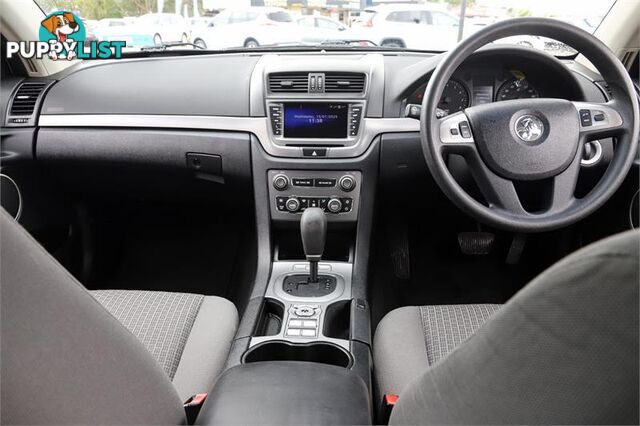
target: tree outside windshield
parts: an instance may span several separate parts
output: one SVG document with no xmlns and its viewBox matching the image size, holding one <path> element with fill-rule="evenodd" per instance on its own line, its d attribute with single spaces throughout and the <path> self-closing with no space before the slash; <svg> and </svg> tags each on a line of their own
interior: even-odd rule
<svg viewBox="0 0 640 426">
<path fill-rule="evenodd" d="M 88 41 L 126 41 L 129 50 L 155 46 L 211 50 L 281 46 L 346 45 L 378 46 L 388 49 L 405 49 L 431 51 L 445 51 L 451 48 L 461 39 L 490 24 L 510 18 L 532 16 L 555 18 L 593 33 L 616 0 L 437 0 L 433 1 L 311 0 L 36 0 L 46 14 L 61 10 L 72 11 L 86 23 Z M 539 49 L 561 57 L 576 53 L 566 45 L 546 38 L 529 36 L 518 36 L 499 41 Z"/>
</svg>

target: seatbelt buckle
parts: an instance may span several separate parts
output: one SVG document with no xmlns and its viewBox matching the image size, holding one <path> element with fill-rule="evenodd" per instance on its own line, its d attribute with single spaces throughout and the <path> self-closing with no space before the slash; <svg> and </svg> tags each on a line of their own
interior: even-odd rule
<svg viewBox="0 0 640 426">
<path fill-rule="evenodd" d="M 391 413 L 399 398 L 398 394 L 385 394 L 383 398 L 382 411 L 381 415 L 382 419 L 382 424 L 388 424 L 391 414 Z"/>
<path fill-rule="evenodd" d="M 184 408 L 186 415 L 188 424 L 193 425 L 198 415 L 200 410 L 206 399 L 208 395 L 207 393 L 199 393 L 189 398 L 184 404 Z"/>
</svg>

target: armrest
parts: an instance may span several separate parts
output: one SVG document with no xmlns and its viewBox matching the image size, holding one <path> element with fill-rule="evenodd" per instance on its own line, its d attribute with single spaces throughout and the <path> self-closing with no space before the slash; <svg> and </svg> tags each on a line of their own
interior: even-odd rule
<svg viewBox="0 0 640 426">
<path fill-rule="evenodd" d="M 368 390 L 363 380 L 355 373 L 347 369 L 318 363 L 277 361 L 247 364 L 234 367 L 226 371 L 218 380 L 207 400 L 197 420 L 199 425 L 257 424 L 299 425 L 303 424 L 326 425 L 357 425 L 371 424 L 371 403 Z"/>
</svg>

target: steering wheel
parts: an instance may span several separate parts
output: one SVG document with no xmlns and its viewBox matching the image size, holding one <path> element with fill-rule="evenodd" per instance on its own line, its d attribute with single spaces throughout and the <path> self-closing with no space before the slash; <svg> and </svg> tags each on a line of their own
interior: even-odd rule
<svg viewBox="0 0 640 426">
<path fill-rule="evenodd" d="M 622 64 L 602 42 L 585 31 L 557 20 L 542 18 L 518 18 L 501 22 L 482 29 L 461 42 L 442 59 L 429 80 L 423 100 L 421 116 L 421 143 L 428 168 L 444 193 L 461 209 L 479 221 L 500 229 L 518 232 L 542 232 L 560 228 L 579 221 L 603 205 L 622 184 L 634 160 L 639 134 L 639 108 L 632 81 Z M 436 119 L 436 109 L 446 84 L 459 65 L 479 48 L 495 40 L 516 35 L 535 35 L 555 39 L 572 47 L 589 59 L 607 82 L 612 96 L 610 101 L 602 103 L 576 102 L 552 98 L 511 100 L 474 106 L 440 119 Z M 584 198 L 574 196 L 585 142 L 606 137 L 616 137 L 615 151 L 607 170 L 595 187 Z M 531 212 L 524 209 L 513 182 L 550 181 L 551 191 L 547 208 L 542 211 Z M 463 156 L 473 177 L 486 201 L 482 203 L 470 196 L 455 180 L 447 168 L 445 158 L 449 153 Z"/>
</svg>

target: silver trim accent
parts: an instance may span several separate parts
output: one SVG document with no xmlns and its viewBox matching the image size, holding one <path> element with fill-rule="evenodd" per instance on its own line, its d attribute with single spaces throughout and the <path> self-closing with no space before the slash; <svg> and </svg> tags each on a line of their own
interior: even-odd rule
<svg viewBox="0 0 640 426">
<path fill-rule="evenodd" d="M 16 190 L 18 197 L 18 209 L 14 218 L 15 221 L 19 221 L 20 218 L 22 213 L 22 208 L 23 206 L 21 192 L 19 187 L 15 181 L 9 176 L 5 174 L 0 173 L 0 178 L 4 178 L 8 179 L 11 184 L 13 184 L 16 189 Z"/>
<path fill-rule="evenodd" d="M 270 125 L 268 117 L 239 117 L 205 116 L 155 115 L 139 115 L 95 114 L 89 115 L 79 114 L 77 115 L 40 115 L 38 125 L 42 127 L 107 127 L 189 129 L 197 129 L 246 132 L 254 134 L 268 154 L 279 157 L 302 157 L 302 147 L 279 146 L 273 143 L 270 134 Z M 374 138 L 383 133 L 398 132 L 420 132 L 420 121 L 409 118 L 363 118 L 360 130 L 360 137 L 355 145 L 344 147 L 331 147 L 327 149 L 327 158 L 345 158 L 356 157 L 364 153 L 368 149 Z M 313 157 L 317 159 L 323 157 Z"/>
<path fill-rule="evenodd" d="M 284 315 L 282 328 L 278 334 L 269 336 L 257 336 L 251 337 L 249 347 L 250 348 L 267 341 L 286 341 L 295 343 L 326 342 L 335 344 L 350 352 L 350 341 L 346 340 L 327 337 L 323 335 L 325 313 L 328 306 L 338 301 L 351 299 L 352 264 L 345 262 L 319 262 L 319 274 L 324 275 L 330 275 L 336 277 L 337 281 L 336 289 L 330 294 L 315 298 L 291 296 L 282 289 L 283 280 L 287 275 L 308 273 L 308 262 L 300 261 L 278 261 L 272 263 L 272 274 L 264 297 L 278 300 L 284 304 Z M 294 305 L 319 305 L 320 315 L 318 319 L 318 332 L 317 337 L 291 336 L 285 335 L 290 313 L 290 308 Z"/>
<path fill-rule="evenodd" d="M 595 151 L 596 149 L 594 156 L 590 159 L 586 159 L 582 158 L 581 161 L 581 165 L 586 166 L 591 166 L 599 162 L 602 156 L 603 150 L 600 141 L 596 140 L 594 141 L 587 142 L 587 144 L 591 144 L 595 146 Z"/>
<path fill-rule="evenodd" d="M 460 123 L 465 122 L 469 123 L 469 120 L 464 112 L 458 112 L 441 119 L 440 127 L 440 139 L 443 144 L 458 143 L 475 143 L 472 133 L 471 138 L 463 138 L 459 132 L 459 127 Z M 453 128 L 458 129 L 458 134 L 456 135 L 451 134 L 451 129 Z"/>
<path fill-rule="evenodd" d="M 588 132 L 597 131 L 605 129 L 616 128 L 622 126 L 623 122 L 622 118 L 618 112 L 618 111 L 604 103 L 574 102 L 572 102 L 578 114 L 580 113 L 580 110 L 586 109 L 590 110 L 592 123 L 590 126 L 584 126 L 580 125 L 580 130 L 583 132 Z M 604 114 L 605 118 L 603 121 L 594 121 L 593 116 L 599 113 Z"/>
</svg>

